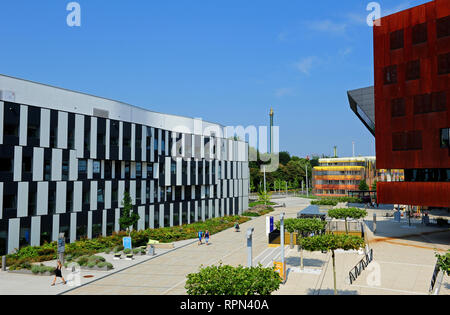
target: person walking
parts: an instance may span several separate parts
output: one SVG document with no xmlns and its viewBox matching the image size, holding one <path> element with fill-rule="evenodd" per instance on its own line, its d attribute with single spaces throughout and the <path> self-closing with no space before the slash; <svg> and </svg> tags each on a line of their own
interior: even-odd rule
<svg viewBox="0 0 450 315">
<path fill-rule="evenodd" d="M 209 244 L 210 246 L 209 241 L 210 237 L 210 233 L 207 229 L 205 232 L 205 239 L 207 247 Z"/>
<path fill-rule="evenodd" d="M 199 242 L 198 240 L 198 245 L 202 245 L 203 243 L 202 244 L 203 235 L 203 231 L 198 231 L 198 236 Z"/>
<path fill-rule="evenodd" d="M 55 277 L 51 285 L 52 286 L 54 286 L 57 279 L 57 278 L 61 278 L 64 284 L 66 284 L 66 282 L 63 276 L 62 275 L 62 264 L 60 260 L 57 261 L 57 266 L 55 270 Z"/>
</svg>

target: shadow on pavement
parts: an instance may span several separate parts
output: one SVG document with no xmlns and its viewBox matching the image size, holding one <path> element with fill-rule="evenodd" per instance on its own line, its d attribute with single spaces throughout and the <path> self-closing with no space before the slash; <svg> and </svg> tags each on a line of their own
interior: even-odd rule
<svg viewBox="0 0 450 315">
<path fill-rule="evenodd" d="M 324 265 L 324 261 L 318 259 L 314 259 L 304 258 L 303 260 L 305 269 L 306 268 L 311 267 L 321 267 Z M 299 267 L 301 262 L 300 259 L 300 257 L 290 257 L 286 258 L 286 264 L 295 267 Z"/>
<path fill-rule="evenodd" d="M 332 289 L 322 289 L 318 292 L 317 293 L 314 289 L 310 289 L 307 291 L 307 295 L 334 295 L 334 290 Z M 358 291 L 352 290 L 340 290 L 338 289 L 337 291 L 338 295 L 359 295 Z"/>
</svg>

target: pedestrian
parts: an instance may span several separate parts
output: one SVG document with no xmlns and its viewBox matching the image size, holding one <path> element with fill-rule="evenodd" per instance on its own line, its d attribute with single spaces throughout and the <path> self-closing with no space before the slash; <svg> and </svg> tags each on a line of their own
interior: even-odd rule
<svg viewBox="0 0 450 315">
<path fill-rule="evenodd" d="M 206 245 L 209 245 L 210 234 L 208 230 L 206 230 L 205 233 L 205 237 Z"/>
<path fill-rule="evenodd" d="M 55 277 L 51 285 L 52 286 L 54 286 L 57 279 L 57 278 L 61 278 L 65 286 L 66 282 L 63 276 L 62 275 L 62 264 L 60 260 L 57 261 L 57 266 L 55 270 Z"/>
<path fill-rule="evenodd" d="M 198 245 L 202 245 L 203 243 L 202 244 L 203 235 L 203 231 L 199 231 L 198 234 L 198 238 L 199 240 Z"/>
</svg>

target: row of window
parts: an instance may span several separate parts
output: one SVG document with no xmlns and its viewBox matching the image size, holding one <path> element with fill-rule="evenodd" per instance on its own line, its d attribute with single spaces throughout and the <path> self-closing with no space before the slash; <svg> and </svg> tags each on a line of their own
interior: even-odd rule
<svg viewBox="0 0 450 315">
<path fill-rule="evenodd" d="M 450 169 L 405 169 L 405 181 L 408 182 L 450 182 Z"/>
<path fill-rule="evenodd" d="M 442 112 L 447 110 L 447 92 L 443 91 L 427 94 L 415 95 L 413 98 L 414 115 L 436 112 Z M 393 118 L 398 117 L 402 117 L 406 115 L 406 109 L 405 98 L 399 98 L 391 100 L 391 115 Z"/>
<path fill-rule="evenodd" d="M 405 132 L 394 133 L 392 136 L 392 143 L 393 151 L 422 150 L 422 131 L 409 131 Z M 440 137 L 439 135 L 440 143 L 440 148 L 450 148 L 450 128 L 445 128 L 440 130 Z"/>
<path fill-rule="evenodd" d="M 406 62 L 405 75 L 405 80 L 407 81 L 416 80 L 421 78 L 421 73 L 420 60 L 414 60 Z M 398 83 L 398 65 L 391 65 L 384 68 L 384 85 L 394 84 Z M 439 75 L 450 74 L 450 53 L 446 53 L 438 56 L 437 65 L 437 71 Z"/>
<path fill-rule="evenodd" d="M 41 146 L 41 137 L 45 134 L 45 147 L 76 150 L 76 134 L 83 133 L 83 144 L 84 156 L 88 156 L 91 151 L 91 121 L 94 117 L 82 115 L 77 115 L 83 117 L 84 125 L 76 133 L 76 115 L 72 113 L 66 113 L 55 110 L 49 110 L 31 106 L 27 106 L 26 146 Z M 132 139 L 132 123 L 122 122 L 122 134 L 120 135 L 120 122 L 103 118 L 95 118 L 97 122 L 96 127 L 96 140 L 97 152 L 103 150 L 106 146 L 108 136 L 110 148 L 118 148 L 120 136 L 122 137 L 122 146 L 124 150 L 131 150 L 133 140 L 136 152 L 141 152 L 144 145 L 147 151 L 153 150 L 157 151 L 159 146 L 161 147 L 161 155 L 171 155 L 175 153 L 181 157 L 182 148 L 182 134 L 169 132 L 166 138 L 164 129 L 160 138 L 159 129 L 135 124 L 135 139 Z M 3 134 L 6 139 L 11 139 L 10 144 L 19 144 L 19 133 L 21 121 L 21 105 L 9 102 L 4 102 L 4 121 Z M 185 156 L 191 157 L 194 149 L 195 156 L 200 156 L 202 144 L 206 156 L 216 155 L 216 139 L 214 133 L 209 137 L 204 137 L 203 145 L 201 136 L 195 136 L 195 147 L 192 149 L 192 134 L 186 134 L 184 145 Z M 46 125 L 42 127 L 43 117 L 43 111 L 50 112 L 48 119 Z M 225 140 L 220 147 L 224 157 L 226 152 Z M 60 113 L 67 114 L 67 119 L 61 119 Z M 106 126 L 107 120 L 110 122 L 109 135 Z M 58 141 L 61 135 L 68 138 L 63 141 Z M 166 139 L 168 143 L 169 152 L 166 152 Z M 144 139 L 142 137 L 144 130 L 146 135 Z M 58 142 L 65 144 L 58 147 Z M 60 127 L 64 132 L 59 132 Z M 42 131 L 48 129 L 48 133 Z M 154 133 L 152 137 L 152 129 L 154 129 Z M 173 147 L 176 152 L 172 152 Z"/>
<path fill-rule="evenodd" d="M 153 194 L 153 200 L 151 199 L 150 182 L 146 182 L 146 186 L 145 195 L 142 195 L 141 182 L 137 180 L 135 194 L 135 205 L 141 205 L 159 203 L 181 201 L 185 200 L 187 201 L 196 200 L 226 198 L 219 193 L 217 187 L 215 188 L 210 185 L 197 185 L 187 186 L 183 199 L 182 187 L 169 186 L 159 189 L 155 184 Z M 16 210 L 18 194 L 16 193 L 5 193 L 3 196 L 3 202 L 4 218 L 9 216 L 7 212 Z M 37 216 L 37 205 L 38 195 L 37 191 L 28 191 L 28 215 Z M 57 189 L 48 189 L 47 208 L 48 214 L 56 214 L 56 199 Z M 65 207 L 66 213 L 74 211 L 73 207 L 74 203 L 74 196 L 73 185 L 67 185 L 66 190 Z M 82 205 L 88 209 L 91 204 L 91 189 L 89 184 L 85 184 L 82 190 Z M 122 199 L 118 194 L 118 185 L 112 185 L 111 194 L 111 204 L 114 204 L 120 208 Z M 98 186 L 96 201 L 98 209 L 104 209 L 105 197 L 105 189 Z M 14 215 L 9 217 L 18 217 Z"/>
<path fill-rule="evenodd" d="M 428 41 L 428 23 L 421 23 L 423 24 L 418 24 L 412 27 L 412 32 L 411 36 L 413 46 L 424 43 Z M 436 20 L 436 35 L 438 39 L 450 36 L 450 15 Z M 390 33 L 390 49 L 393 50 L 404 48 L 405 38 L 405 33 L 403 29 L 401 29 Z"/>
<path fill-rule="evenodd" d="M 332 175 L 349 176 L 355 176 L 360 175 L 363 173 L 360 171 L 315 171 L 314 174 L 316 176 L 325 176 Z"/>
<path fill-rule="evenodd" d="M 347 186 L 354 185 L 359 185 L 359 181 L 353 180 L 318 180 L 314 183 L 316 183 L 316 185 L 349 185 Z"/>
</svg>

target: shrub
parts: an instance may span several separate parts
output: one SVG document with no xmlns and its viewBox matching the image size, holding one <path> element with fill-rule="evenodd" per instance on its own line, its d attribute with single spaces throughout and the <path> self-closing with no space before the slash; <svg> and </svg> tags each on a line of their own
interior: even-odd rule
<svg viewBox="0 0 450 315">
<path fill-rule="evenodd" d="M 338 202 L 337 200 L 329 199 L 317 199 L 319 200 L 315 200 L 311 201 L 311 204 L 314 205 L 322 205 L 331 206 L 335 206 L 339 203 Z"/>
<path fill-rule="evenodd" d="M 96 266 L 96 262 L 94 261 L 90 261 L 87 263 L 87 267 L 90 268 L 92 268 Z"/>
<path fill-rule="evenodd" d="M 109 270 L 113 269 L 113 265 L 111 263 L 105 262 L 101 262 L 97 264 L 97 267 L 102 268 L 107 267 L 107 270 Z"/>
<path fill-rule="evenodd" d="M 124 249 L 123 252 L 126 256 L 127 255 L 131 253 L 133 251 L 131 249 L 127 248 L 128 249 Z"/>
<path fill-rule="evenodd" d="M 250 212 L 246 212 L 242 214 L 242 216 L 253 217 L 257 217 L 262 216 L 258 213 Z"/>
<path fill-rule="evenodd" d="M 188 295 L 269 295 L 273 292 L 279 289 L 282 280 L 278 273 L 272 268 L 262 268 L 261 264 L 258 267 L 246 268 L 242 266 L 235 267 L 226 265 L 220 265 L 201 268 L 199 272 L 187 275 L 186 289 Z"/>
</svg>

